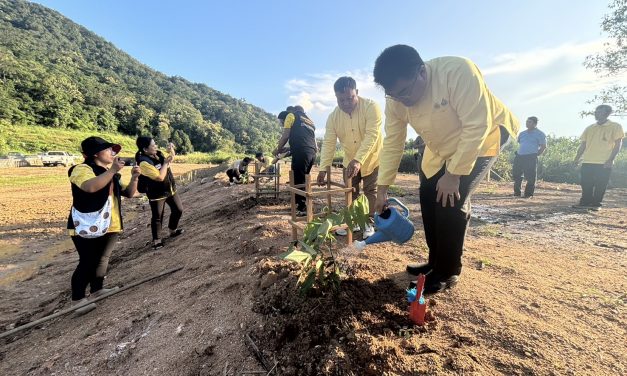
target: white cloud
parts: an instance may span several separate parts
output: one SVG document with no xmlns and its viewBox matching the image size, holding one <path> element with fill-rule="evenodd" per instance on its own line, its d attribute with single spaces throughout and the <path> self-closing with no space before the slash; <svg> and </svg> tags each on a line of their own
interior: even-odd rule
<svg viewBox="0 0 627 376">
<path fill-rule="evenodd" d="M 580 64 L 586 56 L 603 50 L 603 41 L 595 41 L 578 44 L 567 43 L 553 48 L 545 48 L 528 51 L 518 52 L 512 52 L 498 55 L 494 57 L 494 65 L 481 69 L 485 76 L 500 74 L 522 73 L 541 69 L 551 65 L 564 59 L 578 59 Z"/>
</svg>

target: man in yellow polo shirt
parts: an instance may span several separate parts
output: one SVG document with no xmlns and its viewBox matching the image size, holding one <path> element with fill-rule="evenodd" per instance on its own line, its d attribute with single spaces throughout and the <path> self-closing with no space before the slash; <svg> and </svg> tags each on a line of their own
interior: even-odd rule
<svg viewBox="0 0 627 376">
<path fill-rule="evenodd" d="M 621 148 L 622 144 L 622 140 L 625 135 L 620 124 L 608 120 L 609 115 L 612 113 L 612 108 L 608 105 L 601 105 L 596 108 L 594 115 L 597 122 L 587 127 L 584 131 L 581 137 L 582 142 L 575 158 L 575 163 L 579 163 L 583 156 L 583 162 L 581 168 L 581 179 L 582 195 L 578 207 L 590 208 L 597 209 L 602 206 L 602 201 L 609 181 L 614 160 Z"/>
<path fill-rule="evenodd" d="M 426 274 L 425 293 L 437 293 L 456 284 L 462 269 L 461 257 L 463 252 L 466 232 L 470 218 L 470 196 L 488 172 L 503 145 L 518 132 L 519 124 L 516 118 L 489 90 L 479 70 L 472 61 L 459 57 L 442 57 L 424 62 L 414 48 L 404 45 L 395 45 L 384 50 L 375 62 L 374 81 L 385 90 L 387 98 L 385 112 L 385 137 L 380 157 L 377 199 L 374 210 L 380 213 L 386 204 L 388 188 L 394 181 L 403 153 L 408 123 L 422 137 L 426 144 L 420 171 L 420 203 L 426 240 L 429 250 L 428 263 L 421 265 L 408 265 L 407 271 L 412 274 Z"/>
<path fill-rule="evenodd" d="M 324 184 L 326 176 L 324 169 L 332 164 L 337 140 L 339 140 L 344 152 L 343 164 L 347 167 L 345 179 L 351 179 L 357 197 L 360 192 L 359 184 L 363 181 L 363 191 L 369 202 L 371 217 L 374 212 L 379 161 L 379 155 L 382 145 L 381 125 L 382 121 L 382 115 L 379 107 L 374 101 L 358 96 L 355 79 L 349 77 L 341 77 L 334 83 L 334 90 L 338 105 L 329 116 L 326 125 L 325 134 L 321 149 L 320 170 L 317 180 L 320 185 Z M 374 226 L 368 225 L 363 234 L 365 239 L 374 234 Z M 347 235 L 342 231 L 338 230 L 338 234 Z"/>
</svg>

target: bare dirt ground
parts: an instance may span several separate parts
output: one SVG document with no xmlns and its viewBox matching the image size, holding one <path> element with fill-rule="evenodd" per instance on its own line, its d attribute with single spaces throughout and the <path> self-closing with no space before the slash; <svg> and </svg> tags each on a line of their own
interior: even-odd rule
<svg viewBox="0 0 627 376">
<path fill-rule="evenodd" d="M 473 218 L 467 239 L 462 280 L 454 289 L 429 299 L 429 309 L 436 319 L 420 329 L 410 324 L 404 290 L 410 278 L 404 272 L 406 263 L 426 260 L 426 250 L 419 212 L 416 176 L 399 175 L 395 192 L 410 207 L 417 232 L 407 245 L 375 244 L 350 259 L 352 274 L 344 278 L 339 295 L 319 294 L 304 299 L 294 287 L 298 271 L 294 265 L 276 258 L 290 243 L 289 200 L 253 199 L 253 185 L 228 187 L 224 173 L 201 184 L 197 180 L 179 189 L 185 210 L 181 225 L 188 231 L 182 237 L 166 241 L 166 247 L 155 252 L 148 246 L 150 210 L 144 199 L 124 200 L 125 230 L 112 258 L 106 284 L 122 286 L 173 267 L 184 266 L 182 270 L 99 301 L 97 309 L 83 316 L 65 316 L 0 340 L 0 375 L 240 375 L 264 370 L 247 345 L 246 335 L 251 337 L 278 375 L 622 375 L 627 373 L 626 333 L 627 269 L 627 190 L 608 190 L 604 208 L 596 213 L 570 208 L 579 198 L 578 186 L 540 182 L 534 199 L 512 199 L 510 183 L 483 183 L 473 200 Z M 71 201 L 68 183 L 61 178 L 43 186 L 0 186 L 0 331 L 24 324 L 70 306 L 70 276 L 79 259 L 63 229 Z M 65 169 L 26 169 L 2 170 L 3 175 L 44 173 L 65 174 Z M 184 166 L 174 165 L 178 174 Z"/>
</svg>

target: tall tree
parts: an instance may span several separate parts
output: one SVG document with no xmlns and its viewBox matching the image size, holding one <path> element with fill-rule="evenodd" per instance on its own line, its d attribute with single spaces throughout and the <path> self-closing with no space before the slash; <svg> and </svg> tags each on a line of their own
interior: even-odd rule
<svg viewBox="0 0 627 376">
<path fill-rule="evenodd" d="M 609 5 L 610 12 L 604 16 L 601 26 L 603 32 L 608 34 L 610 40 L 605 43 L 605 48 L 603 52 L 595 55 L 588 56 L 585 61 L 584 65 L 588 68 L 604 76 L 617 76 L 627 72 L 627 0 L 613 0 Z M 591 100 L 591 102 L 612 104 L 616 113 L 624 115 L 627 114 L 627 87 L 622 85 L 614 84 L 603 90 Z"/>
</svg>

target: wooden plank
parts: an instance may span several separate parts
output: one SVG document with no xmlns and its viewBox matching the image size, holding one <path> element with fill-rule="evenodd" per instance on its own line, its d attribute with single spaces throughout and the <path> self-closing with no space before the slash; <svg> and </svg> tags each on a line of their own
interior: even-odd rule
<svg viewBox="0 0 627 376">
<path fill-rule="evenodd" d="M 290 196 L 291 196 L 290 200 L 291 204 L 291 214 L 292 220 L 296 220 L 296 207 L 295 194 L 293 190 L 294 180 L 294 175 L 292 170 L 290 170 L 289 175 L 289 184 L 288 189 L 290 192 Z M 298 240 L 298 232 L 296 226 L 292 226 L 292 238 L 293 242 Z"/>
<path fill-rule="evenodd" d="M 332 179 L 331 174 L 331 167 L 327 165 L 326 169 L 327 183 L 327 192 L 331 191 L 332 184 L 331 186 Z M 331 193 L 327 194 L 327 209 L 328 213 L 331 213 L 332 207 L 332 202 Z"/>
<path fill-rule="evenodd" d="M 314 191 L 308 194 L 313 197 L 316 196 L 329 195 L 330 199 L 330 195 L 338 193 L 345 193 L 354 190 L 351 188 L 342 188 L 340 189 L 324 190 L 318 191 Z"/>
<path fill-rule="evenodd" d="M 306 223 L 304 222 L 300 222 L 289 219 L 288 218 L 288 223 L 289 223 L 294 227 L 300 228 L 301 230 L 305 228 L 306 227 Z"/>
</svg>

